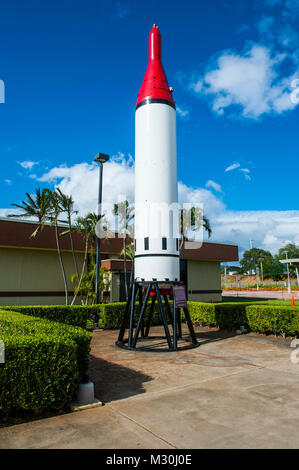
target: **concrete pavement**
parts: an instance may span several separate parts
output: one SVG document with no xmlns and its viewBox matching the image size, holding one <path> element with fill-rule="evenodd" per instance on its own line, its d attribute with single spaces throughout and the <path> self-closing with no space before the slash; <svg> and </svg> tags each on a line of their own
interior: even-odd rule
<svg viewBox="0 0 299 470">
<path fill-rule="evenodd" d="M 95 332 L 93 336 L 91 371 L 97 396 L 106 406 L 0 429 L 0 448 L 147 448 L 151 449 L 182 448 L 299 448 L 299 436 L 296 423 L 299 418 L 299 365 L 290 362 L 289 341 L 255 335 L 236 336 L 213 329 L 195 328 L 201 344 L 200 348 L 174 353 L 161 352 L 157 353 L 135 352 L 119 349 L 114 344 L 118 332 Z"/>
</svg>

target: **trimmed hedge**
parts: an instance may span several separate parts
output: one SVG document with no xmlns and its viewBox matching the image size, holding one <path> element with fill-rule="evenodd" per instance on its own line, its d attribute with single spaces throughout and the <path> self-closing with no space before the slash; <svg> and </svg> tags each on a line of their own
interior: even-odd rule
<svg viewBox="0 0 299 470">
<path fill-rule="evenodd" d="M 236 329 L 243 325 L 248 327 L 248 323 L 246 313 L 246 307 L 248 306 L 248 302 L 244 303 L 238 303 L 234 302 L 230 303 L 204 303 L 188 301 L 188 306 L 192 322 L 198 324 L 213 326 L 217 326 L 224 329 Z"/>
<path fill-rule="evenodd" d="M 5 347 L 5 363 L 0 365 L 0 410 L 7 412 L 11 410 L 28 410 L 38 413 L 50 408 L 62 408 L 73 395 L 85 371 L 85 364 L 84 360 L 90 349 L 91 334 L 80 328 L 16 313 L 0 310 L 0 339 L 4 341 Z"/>
<path fill-rule="evenodd" d="M 234 330 L 243 325 L 248 329 L 258 332 L 269 332 L 283 334 L 296 334 L 297 317 L 295 312 L 299 312 L 299 307 L 292 307 L 276 305 L 266 305 L 261 302 L 240 302 L 206 303 L 188 301 L 188 305 L 190 314 L 193 323 L 211 326 L 217 326 L 221 328 Z M 125 310 L 126 302 L 119 302 L 89 306 L 30 306 L 4 307 L 4 309 L 17 311 L 25 315 L 44 318 L 62 323 L 86 328 L 89 321 L 93 322 L 96 314 L 99 316 L 99 327 L 106 329 L 116 329 L 120 328 Z M 162 323 L 158 308 L 158 305 L 156 301 L 152 324 L 157 325 Z M 135 316 L 135 325 L 138 318 L 138 304 L 136 301 Z M 145 322 L 148 316 L 150 308 L 150 300 L 145 315 Z"/>
<path fill-rule="evenodd" d="M 192 322 L 197 325 L 215 326 L 223 329 L 232 330 L 239 329 L 241 325 L 254 332 L 280 334 L 293 336 L 299 334 L 299 307 L 271 305 L 253 302 L 211 303 L 202 303 L 189 301 L 188 306 Z M 100 316 L 99 325 L 101 328 L 112 329 L 120 327 L 125 310 L 125 302 L 120 303 L 104 304 L 100 305 Z M 162 324 L 158 309 L 158 305 L 156 303 L 152 324 L 157 325 Z M 135 308 L 135 325 L 138 318 L 138 308 Z M 149 311 L 150 305 L 148 305 L 145 317 L 145 322 Z M 185 319 L 183 313 L 181 318 Z"/>
<path fill-rule="evenodd" d="M 279 334 L 285 336 L 294 336 L 299 334 L 299 308 L 297 307 L 274 305 L 251 305 L 246 307 L 246 313 L 249 326 L 252 331 L 267 334 L 272 334 L 270 333 Z"/>
<path fill-rule="evenodd" d="M 87 322 L 90 318 L 94 318 L 95 314 L 99 312 L 99 306 L 78 306 L 62 305 L 58 306 L 53 305 L 49 306 L 15 306 L 1 307 L 1 309 L 10 311 L 19 312 L 25 315 L 47 319 L 53 321 L 83 328 L 86 328 Z"/>
<path fill-rule="evenodd" d="M 99 305 L 100 309 L 99 314 L 99 327 L 107 329 L 115 329 L 120 328 L 123 318 L 125 312 L 126 302 L 117 302 L 119 303 L 101 304 Z M 162 324 L 157 302 L 156 302 L 151 324 L 154 325 L 158 325 Z M 138 302 L 135 305 L 135 316 L 134 314 L 135 324 L 138 320 L 139 316 Z M 150 309 L 150 300 L 145 313 L 145 323 L 148 317 Z M 172 302 L 169 302 L 171 309 L 172 307 Z"/>
</svg>

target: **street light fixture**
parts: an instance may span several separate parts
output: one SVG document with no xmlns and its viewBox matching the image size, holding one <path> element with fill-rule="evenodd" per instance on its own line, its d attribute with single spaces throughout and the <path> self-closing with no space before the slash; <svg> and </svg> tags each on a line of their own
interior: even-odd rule
<svg viewBox="0 0 299 470">
<path fill-rule="evenodd" d="M 103 169 L 103 164 L 109 160 L 109 155 L 102 153 L 98 153 L 94 158 L 94 162 L 100 163 L 99 168 L 99 183 L 98 202 L 98 206 L 97 221 L 99 221 L 101 217 L 102 195 L 102 191 Z M 95 304 L 99 304 L 99 281 L 100 267 L 101 245 L 101 240 L 100 236 L 97 236 L 96 259 L 96 270 L 95 293 Z M 98 319 L 96 317 L 95 322 L 97 323 Z"/>
</svg>

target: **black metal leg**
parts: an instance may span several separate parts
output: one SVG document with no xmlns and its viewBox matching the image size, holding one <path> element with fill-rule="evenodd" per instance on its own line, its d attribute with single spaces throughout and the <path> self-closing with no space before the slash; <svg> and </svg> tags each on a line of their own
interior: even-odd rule
<svg viewBox="0 0 299 470">
<path fill-rule="evenodd" d="M 189 312 L 188 308 L 184 308 L 185 317 L 187 322 L 190 334 L 190 335 L 192 339 L 193 344 L 197 344 L 197 341 L 193 326 Z"/>
<path fill-rule="evenodd" d="M 130 311 L 129 332 L 128 343 L 128 347 L 132 347 L 133 333 L 134 314 L 135 308 L 136 286 L 137 287 L 134 282 L 132 288 L 132 293 Z"/>
<path fill-rule="evenodd" d="M 127 301 L 124 315 L 123 320 L 119 334 L 118 339 L 119 342 L 122 342 L 124 337 L 125 331 L 128 325 L 129 314 L 130 310 L 131 301 L 132 293 L 132 285 L 131 285 L 128 299 Z"/>
<path fill-rule="evenodd" d="M 149 314 L 147 324 L 145 333 L 145 337 L 148 337 L 151 324 L 151 320 L 153 315 L 155 305 L 156 297 L 157 296 L 153 296 L 152 300 Z"/>
<path fill-rule="evenodd" d="M 166 307 L 166 310 L 168 314 L 169 320 L 172 326 L 173 329 L 174 327 L 173 319 L 170 306 L 167 296 L 168 295 L 163 295 L 164 302 Z"/>
<path fill-rule="evenodd" d="M 178 314 L 175 304 L 175 300 L 173 300 L 173 345 L 174 351 L 177 351 L 177 312 Z"/>
<path fill-rule="evenodd" d="M 143 301 L 143 288 L 141 284 L 139 287 L 139 316 L 140 314 L 142 309 Z M 144 321 L 142 317 L 141 328 L 141 335 L 144 339 Z"/>
<path fill-rule="evenodd" d="M 161 314 L 164 327 L 167 340 L 168 344 L 170 350 L 173 350 L 173 347 L 169 331 L 167 323 L 167 321 L 160 293 L 159 289 L 158 284 L 156 281 L 154 284 L 156 292 L 158 302 Z"/>
<path fill-rule="evenodd" d="M 142 308 L 140 314 L 139 318 L 135 332 L 135 334 L 132 345 L 133 349 L 136 345 L 137 339 L 140 331 L 143 320 L 143 318 L 147 305 L 150 292 L 151 288 L 151 284 L 149 284 L 147 289 L 145 297 Z"/>
<path fill-rule="evenodd" d="M 178 338 L 182 338 L 182 334 L 181 317 L 181 309 L 177 309 L 177 316 L 178 332 Z"/>
</svg>

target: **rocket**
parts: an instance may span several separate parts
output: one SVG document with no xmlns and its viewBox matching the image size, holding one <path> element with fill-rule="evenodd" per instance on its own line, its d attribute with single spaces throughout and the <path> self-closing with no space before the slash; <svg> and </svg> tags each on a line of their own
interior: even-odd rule
<svg viewBox="0 0 299 470">
<path fill-rule="evenodd" d="M 158 26 L 154 24 L 149 36 L 149 61 L 142 85 L 137 98 L 135 117 L 135 278 L 137 282 L 142 281 L 175 282 L 180 280 L 179 249 L 177 163 L 176 140 L 176 108 L 173 96 L 173 90 L 169 85 L 161 61 L 161 36 Z"/>
</svg>

